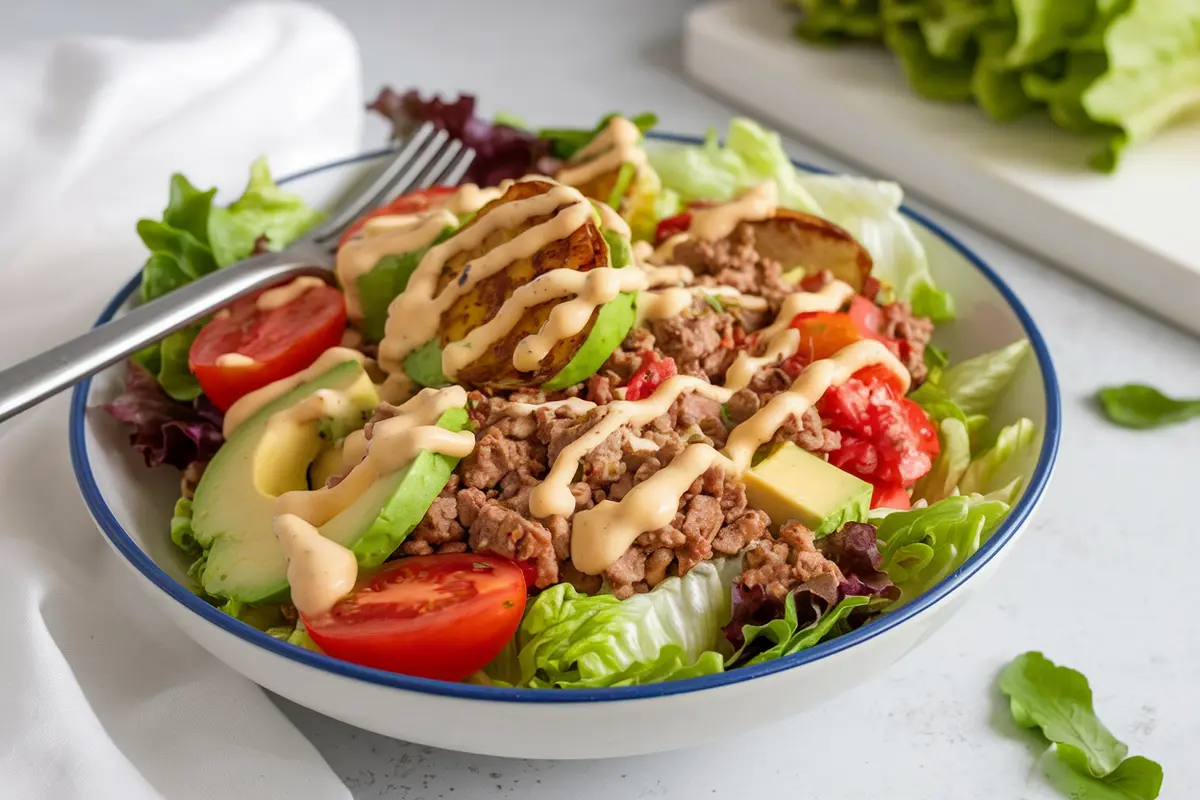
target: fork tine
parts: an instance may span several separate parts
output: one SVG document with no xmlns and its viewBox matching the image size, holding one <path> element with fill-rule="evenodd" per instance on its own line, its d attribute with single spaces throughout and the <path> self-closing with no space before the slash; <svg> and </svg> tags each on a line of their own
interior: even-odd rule
<svg viewBox="0 0 1200 800">
<path fill-rule="evenodd" d="M 475 149 L 464 146 L 442 177 L 441 181 L 442 185 L 453 186 L 459 185 L 473 161 L 476 155 Z"/>
<path fill-rule="evenodd" d="M 337 236 L 349 225 L 371 207 L 376 198 L 394 185 L 398 175 L 406 174 L 405 169 L 424 152 L 428 140 L 434 133 L 434 126 L 428 122 L 421 125 L 408 140 L 403 143 L 371 184 L 332 217 L 311 234 L 312 240 L 323 241 Z"/>
<path fill-rule="evenodd" d="M 441 152 L 438 157 L 424 173 L 417 182 L 417 189 L 426 189 L 439 183 L 441 177 L 446 171 L 451 163 L 459 153 L 463 146 L 460 140 L 452 139 Z"/>
</svg>

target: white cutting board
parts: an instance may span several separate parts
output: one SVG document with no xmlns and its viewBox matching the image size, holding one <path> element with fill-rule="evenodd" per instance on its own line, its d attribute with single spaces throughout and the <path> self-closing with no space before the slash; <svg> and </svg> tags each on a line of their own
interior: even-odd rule
<svg viewBox="0 0 1200 800">
<path fill-rule="evenodd" d="M 790 34 L 797 15 L 772 0 L 725 1 L 699 7 L 688 15 L 685 37 L 685 65 L 691 76 L 747 108 L 878 176 L 897 180 L 912 195 L 970 220 L 1200 335 L 1200 114 L 1126 151 L 1116 175 L 1092 172 L 1085 164 L 1096 143 L 1059 130 L 1038 115 L 1009 124 L 994 123 L 970 104 L 950 105 L 923 101 L 910 91 L 897 64 L 882 47 L 862 44 L 833 47 L 811 46 Z"/>
</svg>

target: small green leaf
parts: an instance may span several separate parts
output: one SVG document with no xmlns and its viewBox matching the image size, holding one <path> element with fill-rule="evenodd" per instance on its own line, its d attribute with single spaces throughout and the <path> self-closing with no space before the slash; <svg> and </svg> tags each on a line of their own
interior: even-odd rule
<svg viewBox="0 0 1200 800">
<path fill-rule="evenodd" d="M 1114 423 L 1128 428 L 1145 429 L 1183 422 L 1200 415 L 1200 399 L 1181 400 L 1168 397 L 1152 387 L 1134 384 L 1099 389 L 1098 399 L 1105 416 Z"/>
<path fill-rule="evenodd" d="M 724 313 L 725 309 L 718 297 L 710 294 L 705 294 L 705 302 L 718 313 Z"/>
</svg>

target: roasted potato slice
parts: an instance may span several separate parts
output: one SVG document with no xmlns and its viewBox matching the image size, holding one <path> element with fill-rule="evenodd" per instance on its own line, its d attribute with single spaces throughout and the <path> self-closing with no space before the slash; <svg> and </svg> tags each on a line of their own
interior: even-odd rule
<svg viewBox="0 0 1200 800">
<path fill-rule="evenodd" d="M 461 339 L 493 317 L 516 288 L 553 269 L 566 268 L 582 271 L 609 265 L 609 252 L 597 224 L 590 220 L 565 238 L 550 242 L 529 258 L 519 259 L 500 272 L 484 280 L 459 298 L 442 317 L 439 333 L 441 347 Z M 521 339 L 540 330 L 555 305 L 560 301 L 555 300 L 530 308 L 508 334 L 458 373 L 456 382 L 475 387 L 508 388 L 541 385 L 558 373 L 571 359 L 586 339 L 600 311 L 596 311 L 582 332 L 558 343 L 534 372 L 521 373 L 512 366 L 513 351 Z M 459 276 L 469 262 L 552 217 L 545 215 L 528 219 L 514 227 L 497 231 L 487 237 L 480 247 L 461 253 L 448 260 L 439 278 L 438 291 Z M 501 205 L 548 192 L 554 184 L 542 181 L 522 181 L 514 184 L 504 195 L 485 206 L 462 230 L 476 224 Z"/>
<path fill-rule="evenodd" d="M 860 292 L 873 266 L 872 256 L 850 233 L 829 221 L 809 214 L 780 207 L 770 219 L 748 223 L 755 232 L 755 248 L 760 255 L 780 262 L 785 271 L 802 266 L 806 275 L 813 275 L 828 269 L 834 276 Z"/>
</svg>

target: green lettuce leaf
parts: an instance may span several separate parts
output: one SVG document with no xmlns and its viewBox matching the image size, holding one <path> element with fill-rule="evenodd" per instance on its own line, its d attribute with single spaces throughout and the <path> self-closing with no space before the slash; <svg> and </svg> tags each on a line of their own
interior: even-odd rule
<svg viewBox="0 0 1200 800">
<path fill-rule="evenodd" d="M 964 361 L 943 370 L 936 384 L 928 382 L 912 394 L 913 399 L 923 406 L 947 400 L 954 403 L 964 415 L 969 416 L 988 413 L 998 400 L 1014 376 L 1022 361 L 1031 349 L 1028 341 L 1023 339 L 1003 348 Z"/>
<path fill-rule="evenodd" d="M 169 201 L 160 221 L 143 219 L 137 223 L 137 232 L 151 253 L 143 267 L 140 292 L 143 302 L 153 300 L 214 271 L 251 255 L 260 237 L 265 236 L 271 249 L 278 249 L 295 239 L 323 216 L 307 207 L 300 198 L 283 192 L 272 180 L 264 159 L 259 159 L 253 164 L 249 183 L 242 197 L 225 209 L 212 204 L 216 190 L 199 191 L 181 174 L 172 175 L 169 185 Z M 135 354 L 134 359 L 153 374 L 171 398 L 190 402 L 202 392 L 188 366 L 188 351 L 203 323 L 177 332 Z"/>
<path fill-rule="evenodd" d="M 941 421 L 938 427 L 940 451 L 930 471 L 914 485 L 912 496 L 913 501 L 924 500 L 931 505 L 951 495 L 968 469 L 971 462 L 971 449 L 969 433 L 966 425 L 962 420 L 952 417 Z"/>
<path fill-rule="evenodd" d="M 388 309 L 391 303 L 406 287 L 409 279 L 430 247 L 437 245 L 449 238 L 457 228 L 447 227 L 431 242 L 430 246 L 414 252 L 384 256 L 369 272 L 357 278 L 358 294 L 363 313 L 362 331 L 367 341 L 378 341 L 383 338 Z"/>
<path fill-rule="evenodd" d="M 870 252 L 874 261 L 873 274 L 891 287 L 896 299 L 909 301 L 915 313 L 941 323 L 953 319 L 955 314 L 952 298 L 935 285 L 925 250 L 913 227 L 900 211 L 904 196 L 899 184 L 850 176 L 805 175 L 800 183 L 818 205 L 818 214 L 846 229 Z"/>
<path fill-rule="evenodd" d="M 170 522 L 170 535 L 172 542 L 187 555 L 195 557 L 201 553 L 202 548 L 195 539 L 192 524 L 193 512 L 192 501 L 185 497 L 180 497 L 175 504 L 172 518 Z"/>
<path fill-rule="evenodd" d="M 872 598 L 864 596 L 846 596 L 835 607 L 818 615 L 818 619 L 802 628 L 799 627 L 795 595 L 790 593 L 785 600 L 784 616 L 762 625 L 746 625 L 741 629 L 746 643 L 728 661 L 726 666 L 747 666 L 777 659 L 810 648 L 825 639 L 839 635 L 847 629 L 845 619 L 854 609 L 869 604 Z M 771 642 L 772 646 L 751 658 L 743 664 L 737 664 L 746 652 L 752 652 L 762 645 L 761 639 Z M 751 648 L 757 642 L 759 646 Z"/>
<path fill-rule="evenodd" d="M 1114 423 L 1128 428 L 1145 429 L 1187 421 L 1200 415 L 1200 399 L 1177 399 L 1169 397 L 1150 386 L 1132 384 L 1103 388 L 1098 393 L 1098 399 L 1105 416 Z"/>
<path fill-rule="evenodd" d="M 1200 106 L 1200 4 L 1178 0 L 1139 0 L 1130 4 L 1127 12 L 1114 19 L 1103 35 L 1107 70 L 1082 92 L 1081 106 L 1093 121 L 1116 128 L 1104 149 L 1093 157 L 1092 166 L 1105 171 L 1115 170 L 1121 151 L 1129 144 L 1147 139 L 1172 122 Z"/>
<path fill-rule="evenodd" d="M 1002 489 L 1011 496 L 1019 491 L 1024 478 L 1030 471 L 1030 462 L 1036 450 L 1037 429 L 1033 422 L 1025 417 L 1003 428 L 991 448 L 970 462 L 959 483 L 960 493 L 985 495 Z"/>
<path fill-rule="evenodd" d="M 942 322 L 954 318 L 953 300 L 936 286 L 924 248 L 909 222 L 900 212 L 904 194 L 897 184 L 854 177 L 815 175 L 798 171 L 789 159 L 778 134 L 742 117 L 731 120 L 723 147 L 711 131 L 702 146 L 657 143 L 647 147 L 649 159 L 665 188 L 686 202 L 697 200 L 728 200 L 744 190 L 770 180 L 778 187 L 780 205 L 822 216 L 848 230 L 873 255 L 876 276 L 891 286 L 897 299 L 908 300 L 916 313 Z"/>
<path fill-rule="evenodd" d="M 878 520 L 877 536 L 882 543 L 883 568 L 901 591 L 901 600 L 893 608 L 922 594 L 963 565 L 988 539 L 1010 508 L 1006 502 L 975 496 L 958 495 L 945 498 L 925 508 L 890 513 Z"/>
<path fill-rule="evenodd" d="M 539 594 L 528 609 L 517 635 L 520 685 L 533 687 L 588 688 L 645 684 L 722 672 L 725 658 L 714 649 L 722 639 L 721 626 L 729 620 L 731 584 L 739 565 L 737 558 L 720 563 L 704 562 L 683 576 L 668 578 L 649 592 L 621 601 L 611 595 L 590 596 L 579 593 L 569 584 L 559 584 Z"/>
<path fill-rule="evenodd" d="M 618 112 L 612 112 L 602 117 L 595 127 L 588 129 L 542 129 L 537 132 L 537 138 L 550 142 L 550 155 L 560 159 L 568 159 L 594 139 Z M 643 112 L 628 118 L 644 134 L 658 125 L 658 116 L 651 112 Z"/>
<path fill-rule="evenodd" d="M 226 208 L 215 207 L 211 210 L 208 223 L 209 240 L 217 266 L 223 267 L 244 259 L 253 252 L 260 237 L 266 237 L 268 250 L 279 250 L 300 236 L 324 217 L 322 213 L 308 207 L 301 198 L 281 190 L 271 176 L 265 159 L 259 158 L 252 163 L 249 183 L 242 196 Z"/>
<path fill-rule="evenodd" d="M 1013 660 L 1002 672 L 999 683 L 1000 691 L 1008 697 L 1014 721 L 1022 727 L 1037 728 L 1053 746 L 1039 761 L 1048 781 L 1068 796 L 1080 800 L 1155 800 L 1161 791 L 1163 772 L 1159 764 L 1141 756 L 1127 757 L 1128 747 L 1111 733 L 1095 714 L 1090 686 L 1082 673 L 1055 664 L 1038 652 L 1027 652 Z"/>
</svg>

